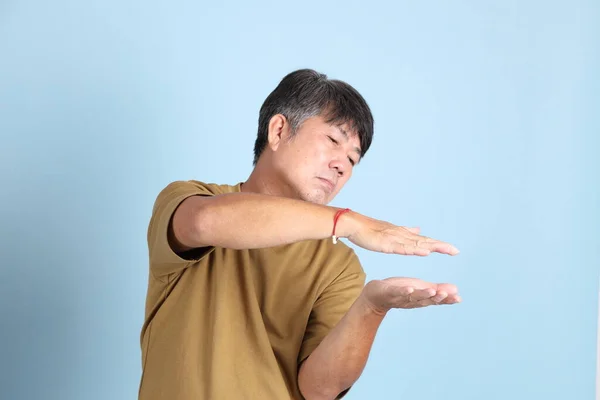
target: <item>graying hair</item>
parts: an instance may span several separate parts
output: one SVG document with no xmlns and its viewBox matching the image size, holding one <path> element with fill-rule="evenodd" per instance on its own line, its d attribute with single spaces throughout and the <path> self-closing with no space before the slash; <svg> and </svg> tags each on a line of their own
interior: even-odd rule
<svg viewBox="0 0 600 400">
<path fill-rule="evenodd" d="M 365 155 L 372 142 L 374 121 L 370 108 L 362 96 L 351 86 L 343 81 L 330 79 L 326 75 L 310 69 L 301 69 L 286 75 L 279 84 L 266 99 L 260 110 L 258 132 L 254 148 L 254 156 L 253 165 L 257 163 L 268 142 L 268 128 L 271 118 L 278 114 L 284 115 L 290 124 L 292 137 L 296 134 L 302 123 L 309 118 L 322 115 L 327 123 L 339 125 L 348 124 L 351 130 L 358 135 L 361 146 L 361 158 Z"/>
</svg>

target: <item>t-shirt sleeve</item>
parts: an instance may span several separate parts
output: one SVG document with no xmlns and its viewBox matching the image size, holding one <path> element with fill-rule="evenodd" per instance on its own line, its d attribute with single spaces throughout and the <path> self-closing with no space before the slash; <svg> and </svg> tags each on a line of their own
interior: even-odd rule
<svg viewBox="0 0 600 400">
<path fill-rule="evenodd" d="M 189 197 L 194 195 L 209 196 L 216 195 L 209 187 L 199 182 L 187 181 L 177 181 L 170 184 L 163 189 L 156 198 L 148 228 L 147 237 L 151 272 L 157 277 L 179 271 L 188 266 L 192 261 L 196 261 L 208 253 L 212 248 L 195 249 L 180 255 L 174 251 L 169 242 L 168 233 L 170 224 L 175 211 L 182 202 Z"/>
<path fill-rule="evenodd" d="M 354 251 L 350 250 L 348 263 L 346 268 L 337 276 L 335 280 L 325 288 L 316 301 L 311 312 L 302 344 L 299 355 L 298 363 L 300 364 L 309 357 L 314 350 L 347 312 L 360 294 L 365 284 L 366 275 Z M 339 399 L 343 397 L 348 391 L 348 389 L 337 397 Z"/>
</svg>

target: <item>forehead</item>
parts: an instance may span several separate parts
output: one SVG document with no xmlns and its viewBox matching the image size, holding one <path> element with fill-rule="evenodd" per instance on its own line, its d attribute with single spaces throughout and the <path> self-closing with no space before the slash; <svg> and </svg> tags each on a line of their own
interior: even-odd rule
<svg viewBox="0 0 600 400">
<path fill-rule="evenodd" d="M 352 124 L 348 123 L 329 123 L 323 116 L 318 116 L 316 117 L 311 117 L 304 122 L 303 127 L 311 131 L 313 135 L 326 134 L 341 138 L 342 141 L 348 141 L 352 145 L 352 149 L 360 156 L 362 155 L 360 139 L 357 132 L 352 128 Z"/>
<path fill-rule="evenodd" d="M 353 128 L 352 123 L 348 122 L 340 123 L 333 123 L 327 122 L 326 118 L 321 116 L 317 116 L 309 118 L 305 121 L 304 125 L 309 125 L 314 129 L 321 131 L 327 131 L 333 133 L 339 133 L 346 137 L 346 138 L 350 140 L 354 139 L 360 141 L 356 130 Z"/>
</svg>

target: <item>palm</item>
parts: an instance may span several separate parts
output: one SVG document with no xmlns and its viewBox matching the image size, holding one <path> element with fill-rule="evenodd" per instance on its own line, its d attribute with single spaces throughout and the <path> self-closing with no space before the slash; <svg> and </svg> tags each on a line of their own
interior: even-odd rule
<svg viewBox="0 0 600 400">
<path fill-rule="evenodd" d="M 387 311 L 394 308 L 402 308 L 407 309 L 424 307 L 433 305 L 454 304 L 461 301 L 457 287 L 451 284 L 443 283 L 436 284 L 414 278 L 394 277 L 381 280 L 374 280 L 369 282 L 365 287 L 365 296 L 371 306 L 380 311 Z"/>
</svg>

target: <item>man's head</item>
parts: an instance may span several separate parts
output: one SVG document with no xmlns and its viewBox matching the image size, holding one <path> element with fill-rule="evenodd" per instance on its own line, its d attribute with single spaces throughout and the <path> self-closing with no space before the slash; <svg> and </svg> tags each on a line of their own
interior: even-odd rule
<svg viewBox="0 0 600 400">
<path fill-rule="evenodd" d="M 373 135 L 373 118 L 369 107 L 363 97 L 352 87 L 343 81 L 328 79 L 326 75 L 308 69 L 303 69 L 288 74 L 268 97 L 263 104 L 260 111 L 258 133 L 254 149 L 254 165 L 265 162 L 278 184 L 285 186 L 284 190 L 288 195 L 309 201 L 325 204 L 331 201 L 351 176 L 353 166 L 357 164 L 370 147 Z"/>
</svg>

